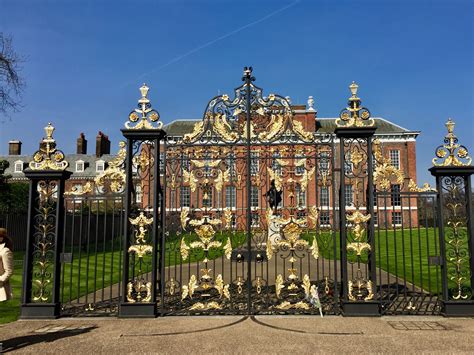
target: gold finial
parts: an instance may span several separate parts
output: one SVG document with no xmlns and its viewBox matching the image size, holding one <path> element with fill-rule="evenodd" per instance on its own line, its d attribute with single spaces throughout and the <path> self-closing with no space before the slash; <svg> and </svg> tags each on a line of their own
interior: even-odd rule
<svg viewBox="0 0 474 355">
<path fill-rule="evenodd" d="M 157 111 L 151 107 L 151 103 L 147 96 L 149 91 L 149 87 L 144 83 L 139 89 L 142 97 L 138 101 L 138 108 L 132 111 L 129 115 L 129 120 L 125 124 L 126 129 L 161 129 L 163 123 L 158 121 L 160 117 Z"/>
<path fill-rule="evenodd" d="M 46 134 L 46 138 L 43 139 L 44 142 L 54 142 L 53 135 L 53 133 L 55 129 L 50 122 L 49 122 L 47 126 L 45 127 L 44 128 Z"/>
<path fill-rule="evenodd" d="M 348 106 L 341 112 L 339 117 L 336 121 L 336 126 L 339 127 L 347 127 L 345 128 L 354 127 L 358 128 L 365 127 L 374 127 L 375 122 L 370 116 L 370 111 L 366 108 L 361 106 L 361 101 L 359 97 L 357 97 L 358 85 L 353 81 L 349 87 L 351 94 L 351 96 L 348 101 Z"/>
<path fill-rule="evenodd" d="M 68 162 L 64 160 L 64 153 L 61 151 L 56 149 L 56 143 L 53 137 L 53 133 L 55 128 L 51 123 L 47 123 L 49 124 L 44 128 L 46 137 L 42 139 L 39 150 L 34 154 L 33 159 L 29 164 L 30 169 L 35 170 L 64 170 L 68 167 Z"/>
<path fill-rule="evenodd" d="M 468 151 L 466 147 L 458 143 L 458 139 L 454 133 L 455 122 L 450 118 L 445 124 L 448 132 L 444 139 L 444 144 L 439 146 L 436 150 L 435 155 L 437 156 L 432 160 L 433 166 L 470 166 L 472 162 L 472 158 L 469 156 Z"/>
<path fill-rule="evenodd" d="M 150 102 L 148 98 L 147 99 L 148 90 L 149 92 L 149 87 L 144 83 L 140 88 L 141 96 L 143 96 L 139 99 L 139 103 L 146 103 Z"/>
<path fill-rule="evenodd" d="M 352 81 L 352 83 L 349 87 L 352 94 L 352 98 L 356 98 L 357 93 L 358 89 L 359 86 L 354 82 L 356 81 Z"/>
</svg>

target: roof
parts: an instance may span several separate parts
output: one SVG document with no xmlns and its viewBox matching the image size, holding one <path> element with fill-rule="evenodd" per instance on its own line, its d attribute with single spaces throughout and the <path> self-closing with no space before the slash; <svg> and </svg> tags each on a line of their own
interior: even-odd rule
<svg viewBox="0 0 474 355">
<path fill-rule="evenodd" d="M 411 131 L 381 117 L 374 117 L 376 129 L 376 134 L 403 134 L 410 133 L 415 134 L 420 132 L 415 131 Z M 316 118 L 316 124 L 317 132 L 324 133 L 331 133 L 335 131 L 336 126 L 335 122 L 337 118 Z"/>
<path fill-rule="evenodd" d="M 191 133 L 196 122 L 202 121 L 200 119 L 179 119 L 173 121 L 163 127 L 168 136 L 182 136 L 187 133 Z M 411 131 L 385 119 L 380 117 L 374 118 L 376 127 L 376 134 L 418 134 L 418 131 Z M 316 118 L 316 133 L 333 133 L 336 127 L 335 122 L 337 118 Z"/>
<path fill-rule="evenodd" d="M 72 179 L 77 178 L 88 178 L 97 176 L 96 167 L 95 163 L 100 160 L 108 162 L 116 156 L 110 154 L 102 155 L 99 159 L 95 155 L 87 154 L 66 154 L 65 159 L 69 164 L 66 170 L 73 172 Z M 12 180 L 19 179 L 25 179 L 24 173 L 18 173 L 14 172 L 15 162 L 20 161 L 24 162 L 24 169 L 28 167 L 29 162 L 32 161 L 32 155 L 8 155 L 6 156 L 0 156 L 0 160 L 5 160 L 9 162 L 9 167 L 5 171 L 4 175 L 10 175 Z M 84 161 L 85 165 L 83 172 L 76 172 L 75 169 L 76 168 L 75 163 L 80 160 Z"/>
</svg>

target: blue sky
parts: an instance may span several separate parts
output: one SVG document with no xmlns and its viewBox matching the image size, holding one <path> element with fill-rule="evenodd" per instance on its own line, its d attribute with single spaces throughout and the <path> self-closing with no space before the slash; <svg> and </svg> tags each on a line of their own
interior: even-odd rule
<svg viewBox="0 0 474 355">
<path fill-rule="evenodd" d="M 419 182 L 430 180 L 428 170 L 436 146 L 441 143 L 445 132 L 444 122 L 451 116 L 455 121 L 458 136 L 474 155 L 473 19 L 474 5 L 470 0 L 328 1 L 293 0 L 257 1 L 146 1 L 71 1 L 0 0 L 0 31 L 13 35 L 16 50 L 27 58 L 22 71 L 27 84 L 21 112 L 0 118 L 0 154 L 7 154 L 7 142 L 11 139 L 22 139 L 24 153 L 31 153 L 36 149 L 46 123 L 50 120 L 56 127 L 55 137 L 65 153 L 75 152 L 75 141 L 81 131 L 85 133 L 93 150 L 96 133 L 101 129 L 111 137 L 113 151 L 121 138 L 120 130 L 139 97 L 138 87 L 145 81 L 150 87 L 150 97 L 165 123 L 178 118 L 200 118 L 208 100 L 219 92 L 231 94 L 233 88 L 239 85 L 243 66 L 252 65 L 258 84 L 266 91 L 291 96 L 293 103 L 305 103 L 309 95 L 314 96 L 319 117 L 335 117 L 345 105 L 349 94 L 348 86 L 354 79 L 359 85 L 359 95 L 374 116 L 381 116 L 409 129 L 422 131 L 417 144 Z"/>
</svg>

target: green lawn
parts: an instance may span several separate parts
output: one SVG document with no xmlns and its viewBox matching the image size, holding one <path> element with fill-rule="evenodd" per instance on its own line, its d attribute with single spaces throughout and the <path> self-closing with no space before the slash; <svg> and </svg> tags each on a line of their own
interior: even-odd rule
<svg viewBox="0 0 474 355">
<path fill-rule="evenodd" d="M 13 299 L 5 302 L 0 302 L 0 324 L 6 323 L 14 321 L 18 318 L 20 310 L 22 283 L 23 260 L 24 252 L 14 252 L 14 274 L 10 279 L 10 283 L 13 290 Z"/>
<path fill-rule="evenodd" d="M 392 275 L 406 280 L 433 293 L 441 292 L 440 267 L 428 266 L 428 256 L 439 255 L 439 247 L 434 229 L 415 228 L 411 230 L 384 230 L 376 231 L 376 247 L 377 265 Z M 111 245 L 94 247 L 88 250 L 73 249 L 73 262 L 63 264 L 61 276 L 61 302 L 68 302 L 79 298 L 85 295 L 118 283 L 121 277 L 122 251 L 118 249 L 119 245 L 116 241 L 114 249 Z M 19 311 L 21 289 L 23 252 L 15 252 L 15 269 L 11 281 L 14 293 L 14 299 L 9 301 L 0 303 L 0 324 L 17 320 Z M 183 262 L 190 263 L 203 260 L 205 253 L 201 250 L 191 252 L 188 260 L 182 261 L 179 250 L 181 238 L 177 236 L 167 240 L 165 266 L 172 266 Z M 332 232 L 321 232 L 317 237 L 321 256 L 328 259 L 340 258 L 339 233 L 333 237 Z M 141 268 L 136 265 L 135 272 L 147 273 L 151 271 L 151 255 L 143 258 Z M 246 240 L 246 235 L 242 232 L 233 233 L 231 238 L 233 248 L 243 244 Z M 212 260 L 221 257 L 223 253 L 223 248 L 210 250 L 208 258 Z M 221 233 L 215 237 L 224 245 L 227 240 L 227 234 Z M 187 243 L 196 240 L 197 236 L 193 234 L 189 234 L 184 237 Z M 308 233 L 302 236 L 311 243 L 315 234 Z M 349 255 L 349 261 L 356 261 L 355 255 Z M 367 258 L 364 254 L 361 260 L 366 263 Z M 454 282 L 450 282 L 449 287 L 455 287 Z M 336 241 L 336 250 L 334 251 L 334 238 Z"/>
</svg>

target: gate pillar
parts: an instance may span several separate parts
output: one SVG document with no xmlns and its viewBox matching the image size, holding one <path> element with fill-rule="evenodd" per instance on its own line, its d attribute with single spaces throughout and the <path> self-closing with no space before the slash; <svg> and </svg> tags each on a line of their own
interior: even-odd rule
<svg viewBox="0 0 474 355">
<path fill-rule="evenodd" d="M 127 145 L 125 165 L 126 172 L 125 199 L 123 278 L 121 300 L 119 310 L 119 317 L 155 317 L 157 313 L 157 292 L 158 284 L 161 279 L 161 262 L 158 266 L 158 252 L 162 251 L 164 246 L 163 221 L 164 198 L 160 180 L 160 144 L 167 134 L 161 129 L 162 124 L 159 120 L 159 113 L 153 109 L 147 96 L 149 88 L 144 84 L 140 89 L 141 97 L 138 101 L 138 108 L 131 112 L 122 133 L 127 140 Z"/>
<path fill-rule="evenodd" d="M 336 121 L 336 128 L 335 133 L 340 142 L 339 147 L 340 160 L 339 205 L 340 241 L 342 307 L 343 315 L 348 316 L 380 316 L 380 302 L 376 300 L 376 268 L 373 212 L 374 204 L 372 146 L 372 140 L 376 129 L 374 120 L 370 116 L 370 112 L 365 108 L 360 106 L 361 101 L 357 96 L 358 86 L 353 82 L 349 87 L 353 96 L 349 97 L 348 107 L 341 112 L 340 116 Z"/>
<path fill-rule="evenodd" d="M 439 222 L 440 252 L 442 268 L 442 286 L 443 312 L 445 316 L 474 316 L 474 216 L 471 177 L 474 173 L 474 167 L 465 147 L 459 144 L 457 138 L 453 132 L 455 123 L 450 118 L 446 124 L 448 132 L 444 139 L 444 144 L 436 148 L 436 156 L 433 160 L 433 167 L 429 169 L 436 180 L 437 194 L 437 218 Z"/>
<path fill-rule="evenodd" d="M 52 136 L 54 128 L 50 123 L 45 127 L 46 137 L 41 141 L 39 150 L 34 154 L 33 159 L 24 173 L 29 180 L 29 193 L 26 256 L 24 267 L 22 300 L 20 318 L 24 319 L 41 318 L 57 318 L 60 314 L 60 271 L 61 267 L 60 258 L 63 237 L 64 193 L 65 182 L 72 173 L 65 170 L 69 164 L 64 160 L 64 155 L 61 151 L 56 149 L 56 143 Z"/>
</svg>

